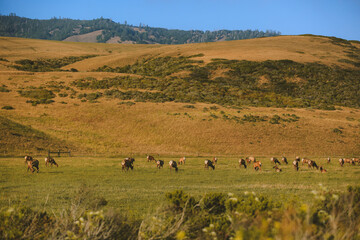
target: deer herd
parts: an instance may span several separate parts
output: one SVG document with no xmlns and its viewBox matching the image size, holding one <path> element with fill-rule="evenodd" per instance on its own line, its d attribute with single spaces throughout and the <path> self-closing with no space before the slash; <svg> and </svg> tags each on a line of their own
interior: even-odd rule
<svg viewBox="0 0 360 240">
<path fill-rule="evenodd" d="M 326 173 L 327 171 L 323 166 L 319 166 L 315 161 L 307 158 L 301 158 L 297 156 L 292 163 L 295 171 L 299 171 L 299 165 L 301 161 L 302 166 L 306 165 L 311 169 L 317 169 L 322 173 Z M 254 157 L 248 157 L 244 159 L 242 158 L 238 160 L 239 168 L 243 168 L 246 169 L 248 165 L 253 164 L 254 171 L 261 171 L 262 163 Z M 27 171 L 35 172 L 39 172 L 39 161 L 30 156 L 26 155 L 25 158 L 25 162 L 27 165 Z M 287 157 L 282 157 L 280 162 L 277 157 L 271 157 L 270 162 L 273 166 L 272 168 L 277 172 L 282 172 L 282 169 L 280 167 L 282 163 L 288 165 Z M 121 166 L 123 171 L 133 170 L 134 166 L 135 158 L 127 157 L 121 162 Z M 169 161 L 169 170 L 175 169 L 176 173 L 179 170 L 178 165 L 185 165 L 186 158 L 185 156 L 180 158 L 178 162 L 174 160 Z M 340 158 L 339 161 L 340 166 L 343 167 L 345 163 L 352 165 L 356 164 L 360 165 L 360 158 Z M 204 169 L 210 169 L 215 170 L 215 167 L 218 162 L 217 156 L 211 160 L 207 159 L 204 162 Z M 150 162 L 154 161 L 156 163 L 156 167 L 159 169 L 163 168 L 164 164 L 164 160 L 156 160 L 153 156 L 147 155 L 147 161 Z M 47 168 L 49 164 L 51 168 L 54 165 L 58 167 L 59 166 L 54 159 L 49 156 L 45 158 L 45 165 Z M 330 164 L 331 160 L 330 157 L 326 159 L 326 163 Z"/>
</svg>

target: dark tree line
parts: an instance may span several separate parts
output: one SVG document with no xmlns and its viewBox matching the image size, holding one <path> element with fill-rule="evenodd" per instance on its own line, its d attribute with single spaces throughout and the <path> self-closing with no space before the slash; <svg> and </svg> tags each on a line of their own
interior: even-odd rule
<svg viewBox="0 0 360 240">
<path fill-rule="evenodd" d="M 105 42 L 114 37 L 120 37 L 121 41 L 131 41 L 140 44 L 149 44 L 153 43 L 166 44 L 183 44 L 188 43 L 211 42 L 223 40 L 235 40 L 275 36 L 280 35 L 280 32 L 268 30 L 269 31 L 249 30 L 233 30 L 205 31 L 193 30 L 189 31 L 179 30 L 172 30 L 161 28 L 150 27 L 143 24 L 139 26 L 135 26 L 117 23 L 109 19 L 102 18 L 91 20 L 76 20 L 64 18 L 54 18 L 47 20 L 42 20 L 19 17 L 14 14 L 8 16 L 0 15 L 0 36 L 18 37 L 42 39 L 55 40 L 63 40 L 71 36 L 88 33 L 99 30 L 103 30 L 102 34 L 97 37 L 97 42 Z"/>
</svg>

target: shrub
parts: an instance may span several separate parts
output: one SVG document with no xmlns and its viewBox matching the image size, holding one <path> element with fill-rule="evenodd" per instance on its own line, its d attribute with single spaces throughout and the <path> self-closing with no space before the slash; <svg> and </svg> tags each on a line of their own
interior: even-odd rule
<svg viewBox="0 0 360 240">
<path fill-rule="evenodd" d="M 21 96 L 24 97 L 35 99 L 50 99 L 55 97 L 55 94 L 51 91 L 46 89 L 40 88 L 32 88 L 28 90 L 20 90 L 18 91 Z"/>
<path fill-rule="evenodd" d="M 268 121 L 272 124 L 280 124 L 280 120 L 281 120 L 280 116 L 276 115 L 275 115 Z"/>
<path fill-rule="evenodd" d="M 15 109 L 11 106 L 7 105 L 3 107 L 2 108 L 2 109 L 7 110 L 11 110 Z"/>
<path fill-rule="evenodd" d="M 202 200 L 203 204 L 203 209 L 207 211 L 211 214 L 220 214 L 225 212 L 226 210 L 225 203 L 226 199 L 226 195 L 221 193 L 207 193 Z"/>
<path fill-rule="evenodd" d="M 193 105 L 185 105 L 182 107 L 187 108 L 194 109 L 196 107 Z"/>
<path fill-rule="evenodd" d="M 10 92 L 10 90 L 6 88 L 8 87 L 6 85 L 2 85 L 1 87 L 0 85 L 0 92 Z"/>
<path fill-rule="evenodd" d="M 86 56 L 81 56 L 77 57 L 73 56 L 61 58 L 47 59 L 30 60 L 28 59 L 19 60 L 15 62 L 15 63 L 19 65 L 12 66 L 15 68 L 19 70 L 25 71 L 38 72 L 60 71 L 64 71 L 60 69 L 60 68 L 67 65 L 89 58 L 97 56 L 98 55 L 84 55 Z"/>
<path fill-rule="evenodd" d="M 332 131 L 337 134 L 341 134 L 344 132 L 338 128 L 334 128 Z"/>
</svg>

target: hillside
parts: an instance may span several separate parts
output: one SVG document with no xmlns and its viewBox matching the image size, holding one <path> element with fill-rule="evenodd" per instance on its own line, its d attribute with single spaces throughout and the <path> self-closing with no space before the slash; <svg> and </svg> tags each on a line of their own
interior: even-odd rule
<svg viewBox="0 0 360 240">
<path fill-rule="evenodd" d="M 351 156 L 359 154 L 360 127 L 359 96 L 360 89 L 359 52 L 360 46 L 358 42 L 319 36 L 280 36 L 278 37 L 224 42 L 180 45 L 129 45 L 61 42 L 14 38 L 0 38 L 0 107 L 10 106 L 14 109 L 0 109 L 1 115 L 6 119 L 32 128 L 62 142 L 62 146 L 70 146 L 80 153 L 90 155 L 144 155 L 149 153 L 164 155 L 261 155 L 310 155 L 325 156 L 344 155 Z M 1 154 L 24 154 L 28 152 L 43 154 L 48 145 L 15 150 L 0 149 Z"/>
<path fill-rule="evenodd" d="M 246 31 L 239 30 L 229 31 L 230 30 L 208 31 L 203 31 L 193 30 L 189 31 L 179 30 L 171 30 L 146 26 L 135 26 L 117 23 L 109 19 L 102 18 L 91 20 L 58 19 L 54 18 L 47 20 L 30 19 L 12 15 L 6 16 L 0 15 L 0 36 L 17 37 L 40 39 L 81 42 L 124 43 L 151 44 L 177 44 L 224 41 L 276 36 L 281 33 L 273 31 L 244 30 Z"/>
</svg>

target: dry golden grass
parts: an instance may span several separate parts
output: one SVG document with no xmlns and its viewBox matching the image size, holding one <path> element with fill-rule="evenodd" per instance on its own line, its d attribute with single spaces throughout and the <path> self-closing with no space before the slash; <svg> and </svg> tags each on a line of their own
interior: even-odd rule
<svg viewBox="0 0 360 240">
<path fill-rule="evenodd" d="M 86 71 L 106 65 L 115 66 L 130 64 L 141 58 L 153 56 L 175 56 L 180 55 L 187 56 L 201 53 L 205 56 L 197 58 L 209 62 L 214 58 L 219 58 L 243 60 L 257 61 L 289 59 L 298 62 L 320 62 L 324 64 L 350 67 L 352 66 L 345 63 L 339 63 L 338 59 L 345 58 L 344 47 L 332 44 L 330 39 L 322 37 L 308 36 L 279 36 L 277 37 L 208 43 L 177 45 L 169 45 L 113 44 L 81 43 L 37 40 L 29 39 L 0 37 L 0 46 L 1 52 L 0 56 L 10 60 L 48 58 L 94 54 L 100 55 L 99 57 L 87 59 L 76 63 L 68 67 L 73 67 L 82 71 Z"/>
<path fill-rule="evenodd" d="M 122 74 L 86 72 L 104 65 L 115 66 L 130 64 L 141 58 L 152 56 L 186 56 L 203 53 L 203 57 L 195 58 L 210 62 L 212 58 L 243 59 L 256 61 L 286 59 L 302 62 L 319 62 L 330 65 L 351 66 L 336 60 L 346 58 L 343 47 L 332 44 L 329 39 L 320 37 L 292 36 L 225 42 L 181 45 L 135 45 L 76 43 L 0 37 L 0 57 L 13 61 L 21 59 L 54 58 L 92 54 L 100 55 L 66 66 L 66 69 L 75 68 L 81 72 L 62 72 L 30 73 L 18 71 L 7 67 L 8 63 L 0 62 L 0 83 L 5 85 L 12 91 L 8 93 L 0 92 L 0 107 L 11 105 L 15 110 L 0 110 L 1 115 L 22 124 L 31 126 L 48 134 L 49 136 L 64 140 L 86 154 L 122 155 L 127 154 L 196 155 L 238 156 L 255 155 L 259 156 L 270 155 L 281 155 L 292 156 L 298 155 L 326 156 L 343 155 L 352 156 L 360 154 L 360 110 L 345 108 L 333 111 L 299 109 L 253 108 L 235 109 L 221 107 L 217 110 L 203 111 L 213 105 L 197 103 L 194 109 L 184 108 L 184 103 L 137 103 L 133 106 L 119 105 L 119 100 L 102 98 L 96 103 L 83 102 L 76 98 L 56 96 L 54 104 L 33 106 L 17 93 L 18 89 L 33 86 L 39 87 L 51 81 L 62 82 L 67 87 L 74 80 L 86 77 L 94 77 L 98 79 L 117 76 Z M 295 114 L 301 119 L 297 122 L 275 125 L 268 122 L 247 123 L 241 124 L 221 119 L 223 114 L 241 117 L 245 114 L 272 116 L 286 114 Z M 342 134 L 333 133 L 334 128 L 341 128 Z M 29 150 L 25 149 L 15 154 L 25 154 Z M 213 119 L 209 113 L 217 115 L 219 119 Z M 4 153 L 5 149 L 0 149 L 0 154 Z M 84 92 L 76 88 L 79 93 Z"/>
</svg>

